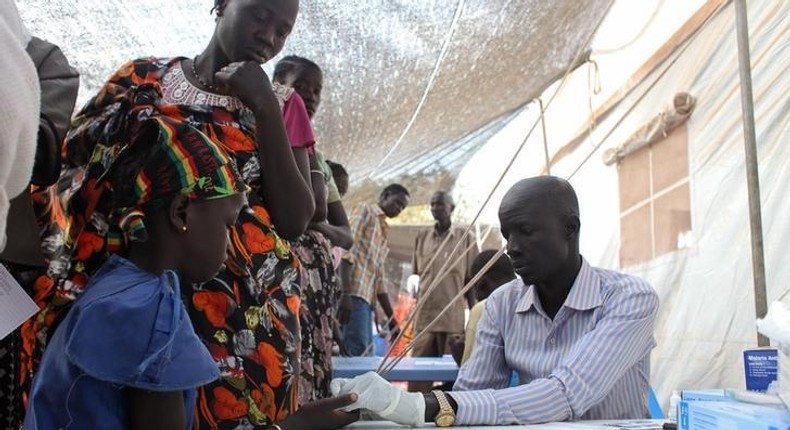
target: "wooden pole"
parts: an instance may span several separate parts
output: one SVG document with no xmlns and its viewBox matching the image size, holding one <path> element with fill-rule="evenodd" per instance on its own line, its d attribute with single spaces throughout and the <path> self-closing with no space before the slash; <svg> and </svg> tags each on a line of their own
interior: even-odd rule
<svg viewBox="0 0 790 430">
<path fill-rule="evenodd" d="M 759 182 L 758 159 L 755 126 L 748 25 L 746 0 L 735 0 L 736 26 L 741 94 L 742 117 L 744 137 L 746 170 L 749 206 L 749 216 L 751 232 L 751 244 L 756 318 L 763 318 L 767 312 L 766 278 L 765 271 L 763 234 L 762 229 L 760 188 Z M 769 342 L 766 337 L 758 333 L 758 346 L 768 346 Z"/>
</svg>

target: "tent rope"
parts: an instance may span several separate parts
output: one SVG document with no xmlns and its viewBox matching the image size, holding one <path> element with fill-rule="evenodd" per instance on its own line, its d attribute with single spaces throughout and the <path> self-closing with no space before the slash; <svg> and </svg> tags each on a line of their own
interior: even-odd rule
<svg viewBox="0 0 790 430">
<path fill-rule="evenodd" d="M 446 57 L 450 44 L 458 25 L 458 22 L 462 14 L 465 3 L 465 0 L 458 0 L 457 6 L 446 37 L 444 41 L 438 58 L 430 75 L 422 96 L 408 123 L 395 143 L 384 156 L 376 167 L 369 172 L 368 179 L 372 178 L 374 174 L 383 165 L 402 143 L 407 134 L 409 133 L 426 102 L 429 94 L 433 87 L 438 76 L 443 62 Z"/>
</svg>

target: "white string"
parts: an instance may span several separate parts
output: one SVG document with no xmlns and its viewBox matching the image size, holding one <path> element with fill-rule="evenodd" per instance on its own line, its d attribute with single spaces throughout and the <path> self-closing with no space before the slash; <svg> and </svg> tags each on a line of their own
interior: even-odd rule
<svg viewBox="0 0 790 430">
<path fill-rule="evenodd" d="M 397 365 L 416 345 L 416 341 L 426 334 L 434 325 L 438 323 L 439 319 L 443 316 L 453 307 L 454 303 L 464 296 L 480 280 L 505 252 L 505 247 L 501 247 L 497 252 L 483 267 L 442 310 L 420 333 L 416 334 L 410 343 L 392 360 L 388 366 L 382 366 L 387 359 L 382 360 L 381 364 L 377 372 L 383 377 L 393 370 Z"/>
<path fill-rule="evenodd" d="M 462 14 L 465 3 L 465 0 L 459 0 L 446 38 L 443 43 L 441 50 L 422 96 L 415 110 L 405 128 L 395 143 L 385 155 L 374 169 L 372 169 L 368 175 L 368 179 L 372 178 L 374 173 L 382 166 L 400 145 L 413 126 L 423 107 L 427 100 L 429 94 L 433 87 L 442 64 L 445 58 L 452 39 L 457 27 L 458 22 Z"/>
<path fill-rule="evenodd" d="M 477 221 L 484 209 L 490 201 L 494 193 L 502 183 L 506 175 L 512 167 L 534 131 L 540 122 L 544 114 L 542 111 L 541 117 L 537 119 L 529 130 L 491 190 L 467 229 L 462 239 L 456 246 L 451 255 L 454 254 L 460 244 L 466 237 L 469 233 L 472 227 Z M 593 31 L 589 34 L 582 47 L 573 60 L 568 66 L 561 79 L 560 83 L 545 105 L 545 110 L 547 110 L 561 90 L 563 89 L 572 70 L 586 50 L 584 47 L 588 46 L 606 15 L 604 14 L 599 20 Z M 402 330 L 395 342 L 391 344 L 377 370 L 379 373 L 384 368 L 388 357 L 399 340 L 400 340 L 404 333 Z M 393 368 L 405 356 L 405 352 L 401 352 L 398 356 L 393 359 L 390 368 Z M 415 336 L 404 351 L 410 351 L 413 347 L 415 341 L 425 330 Z M 428 325 L 435 324 L 436 318 Z"/>
</svg>

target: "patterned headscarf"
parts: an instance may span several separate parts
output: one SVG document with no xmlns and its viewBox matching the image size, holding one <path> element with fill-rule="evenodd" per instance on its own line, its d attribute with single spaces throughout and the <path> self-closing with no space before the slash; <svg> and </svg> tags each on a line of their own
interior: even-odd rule
<svg viewBox="0 0 790 430">
<path fill-rule="evenodd" d="M 156 210 L 166 206 L 175 196 L 182 195 L 191 199 L 212 200 L 246 192 L 247 188 L 232 158 L 215 142 L 199 130 L 184 121 L 164 115 L 157 109 L 158 95 L 157 87 L 138 88 L 130 110 L 123 117 L 122 129 L 126 130 L 126 136 L 133 136 L 124 144 L 114 143 L 98 144 L 93 154 L 91 164 L 103 165 L 104 173 L 98 182 L 108 181 L 112 191 L 114 206 L 109 228 L 108 248 L 111 252 L 120 250 L 126 241 L 145 241 L 148 237 L 144 222 L 144 210 Z"/>
</svg>

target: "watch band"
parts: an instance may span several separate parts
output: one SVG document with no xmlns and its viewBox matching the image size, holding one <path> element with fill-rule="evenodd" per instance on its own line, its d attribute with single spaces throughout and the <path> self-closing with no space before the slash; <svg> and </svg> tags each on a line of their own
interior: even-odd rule
<svg viewBox="0 0 790 430">
<path fill-rule="evenodd" d="M 440 410 L 439 415 L 449 415 L 455 418 L 455 412 L 447 398 L 446 394 L 442 391 L 438 390 L 433 390 L 432 392 L 436 398 L 438 402 Z"/>
</svg>

